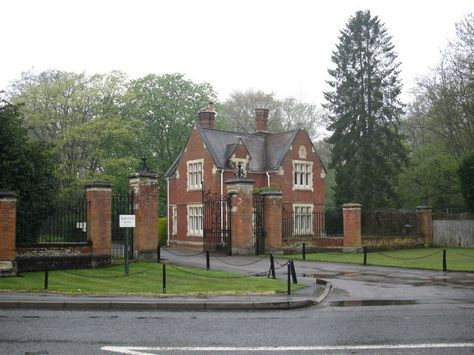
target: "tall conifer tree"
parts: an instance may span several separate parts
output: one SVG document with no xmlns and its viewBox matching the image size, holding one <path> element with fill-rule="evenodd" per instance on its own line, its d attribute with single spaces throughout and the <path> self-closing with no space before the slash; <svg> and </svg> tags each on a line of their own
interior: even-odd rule
<svg viewBox="0 0 474 355">
<path fill-rule="evenodd" d="M 335 200 L 337 204 L 354 201 L 362 203 L 367 208 L 386 206 L 394 199 L 393 187 L 406 156 L 399 132 L 399 121 L 403 106 L 399 99 L 401 84 L 399 78 L 399 64 L 393 45 L 385 27 L 376 16 L 372 17 L 369 11 L 358 11 L 349 21 L 341 33 L 336 49 L 331 58 L 336 68 L 328 70 L 332 78 L 328 83 L 332 89 L 324 93 L 326 101 L 325 107 L 330 112 L 328 129 L 333 133 L 328 140 L 333 146 L 331 166 L 336 170 Z"/>
</svg>

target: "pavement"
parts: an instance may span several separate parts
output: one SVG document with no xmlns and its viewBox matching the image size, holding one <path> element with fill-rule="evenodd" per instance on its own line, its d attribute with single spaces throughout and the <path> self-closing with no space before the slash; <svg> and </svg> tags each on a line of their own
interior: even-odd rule
<svg viewBox="0 0 474 355">
<path fill-rule="evenodd" d="M 353 304 L 383 300 L 395 300 L 420 303 L 425 302 L 472 302 L 474 298 L 474 273 L 450 273 L 434 271 L 367 266 L 346 264 L 295 261 L 295 268 L 298 282 L 307 286 L 288 295 L 242 296 L 169 296 L 161 295 L 156 297 L 126 296 L 76 296 L 46 293 L 8 292 L 0 292 L 0 309 L 94 310 L 127 310 L 138 311 L 165 310 L 192 311 L 227 310 L 286 310 L 314 306 L 325 302 L 331 293 L 331 304 Z M 230 256 L 210 255 L 210 269 L 214 270 L 234 272 L 246 275 L 267 274 L 271 262 L 268 256 Z M 206 255 L 195 251 L 163 248 L 161 252 L 162 261 L 178 265 L 206 268 Z M 287 280 L 287 260 L 275 258 L 276 278 Z"/>
</svg>

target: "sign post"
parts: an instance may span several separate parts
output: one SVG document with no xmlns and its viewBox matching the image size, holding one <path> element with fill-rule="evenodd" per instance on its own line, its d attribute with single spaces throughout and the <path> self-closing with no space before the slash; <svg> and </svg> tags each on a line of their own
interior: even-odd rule
<svg viewBox="0 0 474 355">
<path fill-rule="evenodd" d="M 125 258 L 124 271 L 125 275 L 129 275 L 129 243 L 128 228 L 134 228 L 135 226 L 135 215 L 119 215 L 119 227 L 121 228 L 125 228 L 125 232 L 124 230 L 125 235 L 124 252 L 124 260 Z"/>
</svg>

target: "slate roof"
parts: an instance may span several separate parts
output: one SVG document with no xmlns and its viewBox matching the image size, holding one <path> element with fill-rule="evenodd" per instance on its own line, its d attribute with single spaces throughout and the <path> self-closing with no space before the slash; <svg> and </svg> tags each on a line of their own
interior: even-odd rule
<svg viewBox="0 0 474 355">
<path fill-rule="evenodd" d="M 244 143 L 251 157 L 250 164 L 250 170 L 256 172 L 261 172 L 279 169 L 298 131 L 296 130 L 275 134 L 251 134 L 245 133 L 224 131 L 212 129 L 207 129 L 197 126 L 197 128 L 217 168 L 226 168 L 228 160 L 234 151 L 236 146 L 240 140 Z M 167 177 L 174 175 L 177 166 L 182 155 L 181 153 L 168 170 L 165 175 Z"/>
</svg>

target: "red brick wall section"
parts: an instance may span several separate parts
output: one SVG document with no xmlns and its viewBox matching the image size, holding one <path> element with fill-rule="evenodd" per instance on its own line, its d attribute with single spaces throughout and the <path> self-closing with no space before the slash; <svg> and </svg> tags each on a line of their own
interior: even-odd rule
<svg viewBox="0 0 474 355">
<path fill-rule="evenodd" d="M 424 238 L 425 247 L 431 247 L 433 242 L 433 230 L 432 215 L 432 211 L 431 207 L 424 206 L 420 206 L 416 208 L 417 212 L 417 216 L 418 226 L 420 236 Z"/>
<path fill-rule="evenodd" d="M 93 183 L 86 186 L 87 212 L 87 233 L 88 239 L 92 241 L 93 256 L 111 256 L 112 241 L 111 234 L 111 223 L 112 185 L 107 183 Z"/>
<path fill-rule="evenodd" d="M 252 194 L 253 190 L 253 183 L 238 182 L 228 183 L 227 181 L 227 191 L 233 191 L 234 193 L 231 200 L 232 206 L 231 212 L 232 234 L 232 253 L 233 255 L 254 253 L 255 247 L 253 243 L 253 227 L 252 223 L 253 211 L 253 198 Z"/>
<path fill-rule="evenodd" d="M 134 241 L 133 245 L 134 251 L 134 257 L 138 260 L 156 260 L 156 255 L 159 237 L 158 218 L 159 208 L 159 185 L 156 177 L 148 176 L 142 176 L 138 173 L 131 177 L 129 183 L 131 188 L 134 192 L 134 205 L 135 221 L 136 225 L 134 231 Z"/>
<path fill-rule="evenodd" d="M 266 236 L 265 243 L 265 251 L 276 250 L 282 248 L 282 196 L 281 192 L 266 192 L 261 194 L 264 196 L 264 210 L 265 216 L 264 216 Z"/>
<path fill-rule="evenodd" d="M 14 261 L 16 256 L 16 205 L 17 199 L 16 194 L 8 192 L 0 192 L 0 261 Z"/>
<path fill-rule="evenodd" d="M 343 205 L 343 217 L 344 239 L 344 249 L 360 248 L 361 244 L 361 209 L 362 205 L 355 203 L 348 203 Z"/>
</svg>

